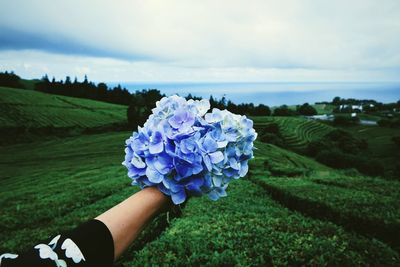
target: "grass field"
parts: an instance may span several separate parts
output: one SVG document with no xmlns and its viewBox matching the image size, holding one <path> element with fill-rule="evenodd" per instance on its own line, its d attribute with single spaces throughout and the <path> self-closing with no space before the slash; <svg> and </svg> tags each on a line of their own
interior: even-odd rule
<svg viewBox="0 0 400 267">
<path fill-rule="evenodd" d="M 381 161 L 387 170 L 387 172 L 392 172 L 394 167 L 400 162 L 400 150 L 397 148 L 391 138 L 395 136 L 400 136 L 400 130 L 395 128 L 382 127 L 376 126 L 360 125 L 356 125 L 358 126 L 343 127 L 343 129 L 350 132 L 355 136 L 363 139 L 367 141 L 368 145 L 367 151 L 365 153 L 371 158 Z"/>
<path fill-rule="evenodd" d="M 165 215 L 161 215 L 143 233 L 137 242 L 120 260 L 128 266 L 139 266 L 156 264 L 185 265 L 263 265 L 268 264 L 283 265 L 287 264 L 334 265 L 377 265 L 394 266 L 400 262 L 396 246 L 373 232 L 369 234 L 348 229 L 346 222 L 353 217 L 381 220 L 391 224 L 399 221 L 398 205 L 399 187 L 397 183 L 348 176 L 319 164 L 310 159 L 270 145 L 257 142 L 256 158 L 251 165 L 251 173 L 246 179 L 233 182 L 228 190 L 229 196 L 215 203 L 205 198 L 192 198 L 184 209 L 181 217 L 176 217 L 169 225 Z M 109 208 L 136 191 L 137 188 L 129 186 L 130 182 L 122 165 L 124 141 L 131 133 L 122 132 L 74 137 L 56 140 L 0 147 L 0 184 L 1 192 L 0 203 L 2 210 L 0 217 L 1 252 L 18 251 L 57 232 L 69 229 Z M 302 203 L 313 203 L 315 209 L 330 206 L 329 215 L 319 217 L 301 208 L 293 208 L 290 203 L 279 198 L 262 183 L 278 189 L 293 198 L 301 199 Z M 284 173 L 291 174 L 294 169 L 303 170 L 296 176 L 287 179 Z M 280 174 L 268 175 L 270 168 L 280 169 Z M 340 188 L 339 183 L 344 184 L 347 188 Z"/>
<path fill-rule="evenodd" d="M 0 127 L 5 128 L 19 127 L 32 128 L 48 127 L 59 128 L 80 127 L 87 128 L 111 124 L 126 122 L 126 113 L 127 107 L 125 106 L 83 99 L 47 94 L 30 90 L 20 90 L 4 87 L 0 87 Z"/>
<path fill-rule="evenodd" d="M 191 198 L 180 213 L 161 214 L 149 225 L 119 261 L 126 266 L 199 266 L 283 266 L 287 265 L 336 266 L 400 266 L 400 244 L 397 238 L 400 234 L 400 182 L 362 176 L 354 172 L 334 170 L 319 163 L 312 159 L 278 147 L 256 141 L 255 158 L 251 161 L 249 174 L 245 178 L 232 182 L 228 189 L 228 197 L 215 202 L 204 198 Z M 136 192 L 139 188 L 130 186 L 130 181 L 122 164 L 124 142 L 131 132 L 110 132 L 99 134 L 83 135 L 0 146 L 0 254 L 6 252 L 17 252 L 96 216 Z M 125 120 L 126 107 L 87 100 L 43 94 L 32 91 L 0 88 L 1 110 L 7 110 L 1 115 L 0 128 L 21 126 L 32 120 L 41 127 L 97 127 Z M 272 122 L 277 122 L 288 145 L 294 149 L 303 149 L 308 142 L 329 132 L 334 128 L 321 123 L 300 118 L 260 117 L 254 119 L 256 128 Z M 380 132 L 380 128 L 363 128 L 350 128 L 360 136 L 371 137 L 370 149 L 379 157 L 384 157 L 385 152 L 391 148 L 388 139 L 393 134 L 390 129 Z"/>
<path fill-rule="evenodd" d="M 333 113 L 335 106 L 331 104 L 313 104 L 310 106 L 314 107 L 317 112 L 318 115 L 329 114 Z M 296 110 L 297 105 L 291 105 L 287 107 L 292 110 Z"/>
<path fill-rule="evenodd" d="M 301 151 L 305 149 L 308 143 L 313 140 L 317 139 L 325 135 L 335 129 L 330 126 L 320 122 L 300 117 L 274 117 L 253 117 L 255 128 L 256 130 L 261 131 L 265 125 L 272 123 L 277 123 L 278 125 L 286 146 L 292 149 L 297 151 Z"/>
</svg>

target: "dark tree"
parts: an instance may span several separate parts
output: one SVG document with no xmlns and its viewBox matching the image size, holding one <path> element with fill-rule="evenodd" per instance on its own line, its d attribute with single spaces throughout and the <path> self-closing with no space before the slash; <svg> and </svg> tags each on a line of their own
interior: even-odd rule
<svg viewBox="0 0 400 267">
<path fill-rule="evenodd" d="M 294 111 L 289 109 L 287 105 L 282 105 L 282 106 L 275 108 L 274 113 L 273 111 L 273 116 L 291 116 L 296 115 L 296 111 L 295 113 Z"/>
<path fill-rule="evenodd" d="M 297 107 L 297 112 L 302 115 L 306 116 L 310 116 L 317 115 L 317 112 L 315 108 L 307 103 L 305 103 L 302 105 Z"/>
<path fill-rule="evenodd" d="M 7 71 L 3 72 L 0 72 L 0 86 L 25 89 L 25 88 L 21 82 L 21 81 L 20 77 L 12 72 L 8 72 Z"/>
<path fill-rule="evenodd" d="M 332 103 L 334 105 L 340 105 L 341 103 L 341 98 L 337 96 L 333 98 Z"/>
<path fill-rule="evenodd" d="M 254 114 L 250 114 L 252 115 L 259 116 L 269 116 L 271 115 L 271 111 L 269 107 L 263 104 L 260 104 L 254 108 Z"/>
<path fill-rule="evenodd" d="M 400 136 L 395 136 L 393 137 L 392 138 L 393 143 L 394 141 L 394 144 L 400 148 Z"/>
<path fill-rule="evenodd" d="M 153 89 L 149 89 L 151 90 L 146 90 L 138 91 L 131 97 L 131 101 L 128 108 L 127 112 L 128 122 L 130 128 L 135 130 L 139 126 L 143 125 L 146 120 L 151 113 L 153 108 L 155 107 L 155 103 L 163 97 L 159 90 Z"/>
</svg>

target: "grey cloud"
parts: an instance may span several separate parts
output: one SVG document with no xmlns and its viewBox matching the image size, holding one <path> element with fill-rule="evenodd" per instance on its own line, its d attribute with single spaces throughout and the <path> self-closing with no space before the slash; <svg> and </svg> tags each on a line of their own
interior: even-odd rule
<svg viewBox="0 0 400 267">
<path fill-rule="evenodd" d="M 88 45 L 76 40 L 59 35 L 51 35 L 45 32 L 39 33 L 18 30 L 6 27 L 0 25 L 0 50 L 23 50 L 30 49 L 44 51 L 52 53 L 71 55 L 79 55 L 95 57 L 108 57 L 131 61 L 150 60 L 152 57 L 131 53 L 121 53 L 112 49 L 109 50 L 100 48 L 97 46 Z"/>
</svg>

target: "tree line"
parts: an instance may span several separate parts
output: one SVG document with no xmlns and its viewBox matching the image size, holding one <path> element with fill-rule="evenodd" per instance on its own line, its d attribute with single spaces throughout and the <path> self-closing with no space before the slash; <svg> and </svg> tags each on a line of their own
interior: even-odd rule
<svg viewBox="0 0 400 267">
<path fill-rule="evenodd" d="M 53 76 L 51 82 L 46 74 L 45 74 L 39 82 L 35 84 L 35 90 L 47 93 L 55 94 L 74 97 L 83 98 L 107 102 L 112 103 L 125 105 L 129 105 L 130 103 L 131 94 L 126 88 L 122 88 L 120 84 L 114 87 L 108 87 L 106 83 L 101 83 L 95 84 L 94 82 L 88 81 L 86 74 L 83 81 L 79 82 L 76 77 L 73 82 L 69 76 L 65 77 L 65 81 L 61 80 L 57 81 Z"/>
<path fill-rule="evenodd" d="M 15 88 L 19 88 L 24 89 L 25 87 L 21 82 L 21 78 L 13 72 L 12 71 L 10 72 L 6 71 L 4 72 L 0 72 L 0 86 Z"/>
<path fill-rule="evenodd" d="M 54 77 L 50 80 L 47 74 L 34 83 L 34 90 L 46 93 L 90 99 L 129 106 L 128 111 L 128 120 L 130 125 L 138 125 L 143 124 L 145 120 L 150 114 L 155 102 L 164 96 L 158 89 L 145 89 L 130 93 L 127 89 L 120 86 L 110 87 L 105 83 L 100 83 L 96 84 L 88 79 L 86 75 L 82 82 L 78 81 L 76 77 L 73 81 L 68 75 L 64 80 L 56 80 Z M 271 109 L 267 106 L 263 104 L 256 105 L 249 103 L 236 104 L 224 97 L 217 99 L 210 95 L 210 99 L 211 108 L 227 109 L 235 113 L 251 116 L 271 116 Z M 12 72 L 0 73 L 0 86 L 12 87 L 26 89 L 21 82 L 21 78 Z M 188 99 L 203 99 L 190 94 L 185 97 Z"/>
</svg>

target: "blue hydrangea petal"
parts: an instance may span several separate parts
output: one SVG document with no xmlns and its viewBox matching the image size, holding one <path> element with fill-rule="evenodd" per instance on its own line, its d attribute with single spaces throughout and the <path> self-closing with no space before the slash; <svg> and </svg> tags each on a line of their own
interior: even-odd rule
<svg viewBox="0 0 400 267">
<path fill-rule="evenodd" d="M 249 168 L 247 159 L 246 161 L 241 162 L 241 167 L 239 173 L 240 177 L 244 177 L 247 173 Z"/>
<path fill-rule="evenodd" d="M 229 165 L 232 169 L 237 170 L 241 169 L 240 168 L 239 164 L 236 159 L 232 157 L 232 158 L 229 159 Z"/>
<path fill-rule="evenodd" d="M 164 176 L 155 169 L 149 166 L 146 169 L 146 175 L 149 181 L 153 183 L 159 183 L 163 180 Z"/>
<path fill-rule="evenodd" d="M 222 152 L 221 151 L 218 151 L 214 152 L 209 154 L 209 155 L 211 162 L 215 164 L 220 162 L 224 160 L 224 156 Z"/>
<path fill-rule="evenodd" d="M 203 167 L 201 163 L 194 163 L 192 166 L 192 173 L 194 174 L 198 174 L 203 171 Z"/>
<path fill-rule="evenodd" d="M 222 177 L 220 176 L 214 176 L 216 175 L 212 176 L 212 179 L 214 186 L 219 187 L 222 185 Z"/>
<path fill-rule="evenodd" d="M 173 203 L 177 205 L 183 203 L 186 199 L 186 195 L 185 190 L 182 190 L 177 192 L 173 192 L 172 191 L 171 196 Z"/>
<path fill-rule="evenodd" d="M 210 199 L 214 201 L 218 200 L 219 198 L 219 194 L 214 190 L 211 191 L 207 194 Z"/>
<path fill-rule="evenodd" d="M 167 189 L 168 188 L 171 192 L 175 192 L 175 193 L 180 191 L 184 189 L 184 187 L 176 182 L 176 181 L 169 179 L 165 179 L 163 182 L 163 183 Z"/>
<path fill-rule="evenodd" d="M 155 143 L 150 143 L 149 146 L 149 152 L 152 154 L 157 154 L 162 152 L 164 148 L 164 145 L 162 141 L 161 142 Z"/>
<path fill-rule="evenodd" d="M 153 165 L 157 171 L 164 175 L 168 174 L 171 170 L 173 167 L 173 162 L 171 157 L 170 157 L 166 154 L 158 156 L 154 162 L 154 165 Z"/>
<path fill-rule="evenodd" d="M 216 187 L 218 188 L 215 188 L 215 190 L 219 196 L 220 197 L 226 197 L 227 195 L 227 194 L 224 188 L 220 187 Z"/>
<path fill-rule="evenodd" d="M 185 160 L 178 158 L 174 158 L 173 160 L 175 169 L 177 174 L 175 178 L 178 181 L 186 177 L 188 177 L 192 175 L 193 173 L 193 164 Z"/>
<path fill-rule="evenodd" d="M 143 161 L 142 158 L 137 155 L 134 155 L 132 158 L 131 163 L 133 166 L 139 169 L 142 169 L 146 167 L 146 165 Z"/>
<path fill-rule="evenodd" d="M 206 155 L 203 155 L 203 161 L 208 171 L 211 171 L 212 169 L 211 159 L 210 158 L 208 154 L 204 154 Z"/>
<path fill-rule="evenodd" d="M 218 148 L 217 142 L 209 135 L 206 135 L 203 141 L 202 148 L 207 152 L 215 152 Z"/>
<path fill-rule="evenodd" d="M 165 187 L 164 183 L 161 183 L 157 185 L 157 187 L 160 191 L 169 196 L 171 195 L 171 191 L 167 188 Z"/>
<path fill-rule="evenodd" d="M 238 172 L 238 171 L 231 168 L 227 168 L 223 170 L 223 174 L 228 177 L 231 177 L 235 176 Z"/>
<path fill-rule="evenodd" d="M 185 186 L 188 191 L 193 195 L 195 195 L 200 196 L 202 193 L 201 187 L 204 183 L 204 178 L 200 177 L 193 177 Z"/>
</svg>

